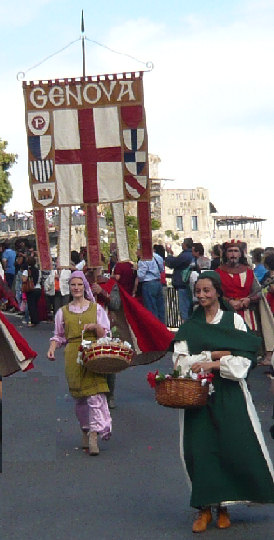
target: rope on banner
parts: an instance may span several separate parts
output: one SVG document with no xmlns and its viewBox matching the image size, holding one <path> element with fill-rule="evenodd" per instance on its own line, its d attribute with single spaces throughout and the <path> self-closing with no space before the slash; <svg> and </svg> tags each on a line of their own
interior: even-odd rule
<svg viewBox="0 0 274 540">
<path fill-rule="evenodd" d="M 112 52 L 116 54 L 124 56 L 134 60 L 144 65 L 148 68 L 148 71 L 150 71 L 154 68 L 154 64 L 151 61 L 145 62 L 131 55 L 121 52 L 115 50 L 106 45 L 103 44 L 95 40 L 93 40 L 87 37 L 85 37 L 86 40 L 91 42 Z"/>
<path fill-rule="evenodd" d="M 36 64 L 32 66 L 25 71 L 21 71 L 17 73 L 16 77 L 18 81 L 24 80 L 26 73 L 32 70 L 39 66 L 54 56 L 60 53 L 76 42 L 82 40 L 82 35 L 80 37 L 72 41 L 57 51 L 48 56 Z M 88 37 L 84 37 L 85 40 L 89 41 L 114 53 L 123 56 L 127 57 L 136 61 L 146 66 L 148 72 L 153 70 L 154 65 L 151 61 L 145 62 L 131 55 L 117 51 L 95 40 L 89 39 Z"/>
<path fill-rule="evenodd" d="M 42 60 L 36 64 L 29 68 L 24 72 L 18 72 L 16 77 L 18 81 L 23 80 L 25 77 L 26 73 L 39 66 L 45 62 L 49 59 L 67 49 L 68 47 L 81 39 L 81 37 L 80 37 L 75 40 L 72 41 L 62 48 L 54 53 L 53 53 Z"/>
</svg>

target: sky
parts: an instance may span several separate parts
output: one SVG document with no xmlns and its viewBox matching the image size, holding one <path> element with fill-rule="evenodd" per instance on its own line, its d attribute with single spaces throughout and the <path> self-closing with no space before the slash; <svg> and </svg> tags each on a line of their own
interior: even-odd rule
<svg viewBox="0 0 274 540">
<path fill-rule="evenodd" d="M 8 141 L 8 151 L 18 154 L 17 164 L 11 168 L 10 180 L 14 190 L 12 200 L 5 207 L 7 212 L 31 210 L 31 202 L 28 179 L 27 144 L 22 84 L 16 77 L 19 72 L 25 72 L 25 80 L 33 80 L 82 76 L 82 63 L 80 33 L 81 10 L 84 9 L 86 45 L 86 75 L 92 75 L 129 71 L 147 70 L 146 62 L 153 61 L 154 69 L 144 74 L 144 90 L 149 152 L 160 156 L 159 176 L 172 181 L 164 183 L 166 188 L 187 189 L 202 187 L 209 189 L 210 199 L 220 215 L 245 215 L 266 218 L 263 228 L 263 246 L 274 245 L 273 181 L 274 177 L 274 0 L 154 0 L 131 3 L 125 0 L 95 2 L 84 0 L 80 3 L 69 0 L 10 0 L 0 3 L 1 34 L 0 39 L 0 139 Z M 95 41 L 123 54 L 116 54 L 103 47 L 96 45 Z"/>
</svg>

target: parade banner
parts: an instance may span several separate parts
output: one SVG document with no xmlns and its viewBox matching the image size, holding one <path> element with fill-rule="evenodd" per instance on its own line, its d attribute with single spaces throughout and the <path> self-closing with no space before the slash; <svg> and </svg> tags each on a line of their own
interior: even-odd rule
<svg viewBox="0 0 274 540">
<path fill-rule="evenodd" d="M 150 215 L 150 191 L 149 187 L 147 135 L 143 94 L 143 72 L 138 72 L 56 80 L 32 82 L 23 82 L 29 155 L 29 176 L 34 214 L 39 215 L 39 223 L 45 224 L 41 214 L 46 214 L 46 209 L 59 207 L 59 257 L 61 266 L 68 267 L 70 245 L 71 207 L 82 206 L 86 217 L 88 265 L 92 267 L 101 266 L 97 211 L 97 205 L 101 203 L 111 203 L 119 261 L 129 260 L 124 211 L 124 201 L 137 201 L 138 215 L 143 216 L 139 223 L 139 236 L 144 258 L 152 258 Z M 49 268 L 49 240 L 46 226 L 41 226 L 37 232 L 37 245 L 43 270 Z"/>
</svg>

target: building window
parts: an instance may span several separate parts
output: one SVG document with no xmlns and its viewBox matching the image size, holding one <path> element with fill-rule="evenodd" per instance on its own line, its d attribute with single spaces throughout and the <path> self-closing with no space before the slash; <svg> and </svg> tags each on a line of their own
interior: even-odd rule
<svg viewBox="0 0 274 540">
<path fill-rule="evenodd" d="M 197 231 L 198 229 L 198 217 L 196 216 L 192 216 L 192 229 L 193 231 Z"/>
<path fill-rule="evenodd" d="M 182 216 L 176 216 L 176 229 L 182 231 L 183 229 L 183 220 Z"/>
</svg>

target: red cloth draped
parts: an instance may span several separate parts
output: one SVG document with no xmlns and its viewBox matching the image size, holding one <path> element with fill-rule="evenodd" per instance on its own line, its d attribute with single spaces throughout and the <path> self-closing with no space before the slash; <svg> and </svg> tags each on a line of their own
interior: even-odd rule
<svg viewBox="0 0 274 540">
<path fill-rule="evenodd" d="M 230 268 L 225 265 L 220 266 L 215 271 L 219 273 L 221 280 L 221 284 L 224 296 L 235 300 L 248 297 L 250 294 L 252 286 L 254 279 L 254 274 L 252 270 L 246 266 L 241 265 L 237 267 Z M 237 310 L 237 312 L 244 320 L 251 330 L 257 330 L 257 324 L 255 316 L 253 311 L 249 309 L 244 310 Z M 245 283 L 241 285 L 240 273 L 246 273 Z"/>
<path fill-rule="evenodd" d="M 171 342 L 174 337 L 174 334 L 166 328 L 166 326 L 134 298 L 129 295 L 122 287 L 119 287 L 120 294 L 126 318 L 135 335 L 139 347 L 142 352 L 159 351 L 165 351 L 168 349 Z"/>
<path fill-rule="evenodd" d="M 251 288 L 253 283 L 254 277 L 253 271 L 249 268 L 245 266 L 246 278 L 244 286 L 242 287 L 239 273 L 230 274 L 228 269 L 227 272 L 220 267 L 214 270 L 219 273 L 221 279 L 222 289 L 225 297 L 236 299 L 244 298 L 248 296 L 250 293 Z"/>
<path fill-rule="evenodd" d="M 35 351 L 30 348 L 27 342 L 21 335 L 14 326 L 4 315 L 0 310 L 0 318 L 2 322 L 5 326 L 8 332 L 15 342 L 17 347 L 23 355 L 25 360 L 28 360 L 36 358 L 37 354 Z M 31 361 L 30 363 L 24 371 L 28 371 L 34 367 Z M 19 365 L 17 369 L 20 369 Z"/>
<path fill-rule="evenodd" d="M 174 336 L 172 332 L 168 330 L 164 324 L 160 321 L 136 299 L 128 294 L 118 283 L 119 290 L 124 312 L 127 322 L 135 336 L 139 348 L 141 352 L 163 351 L 167 350 Z M 112 277 L 105 283 L 100 283 L 100 285 L 109 295 L 114 285 L 117 283 Z"/>
<path fill-rule="evenodd" d="M 0 276 L 0 298 L 3 299 L 7 299 L 9 304 L 19 310 L 19 307 L 17 302 L 12 291 L 10 290 L 8 286 Z"/>
</svg>

